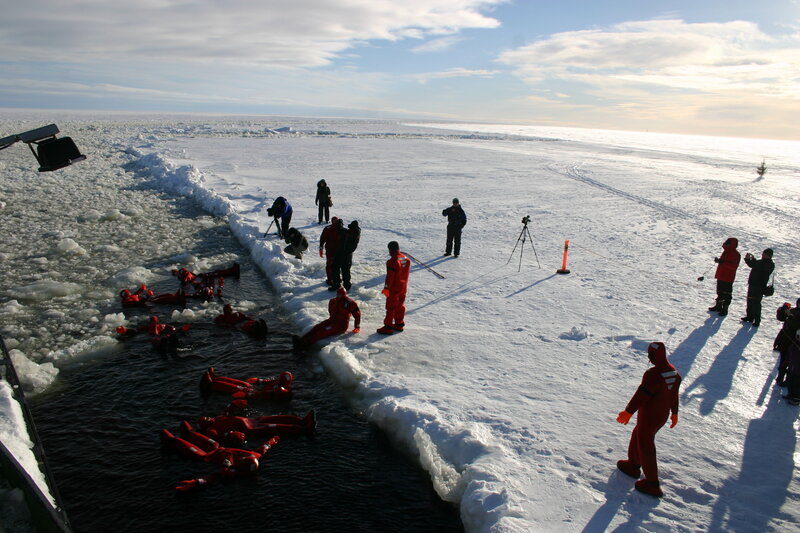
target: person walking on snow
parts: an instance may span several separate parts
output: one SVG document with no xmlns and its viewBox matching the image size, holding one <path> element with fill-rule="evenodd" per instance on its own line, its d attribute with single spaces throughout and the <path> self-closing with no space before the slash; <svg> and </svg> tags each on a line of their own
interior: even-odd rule
<svg viewBox="0 0 800 533">
<path fill-rule="evenodd" d="M 332 205 L 331 192 L 324 179 L 321 179 L 317 184 L 317 190 L 315 199 L 315 203 L 318 207 L 318 224 L 322 224 L 324 218 L 325 223 L 328 223 L 330 219 L 330 208 Z"/>
<path fill-rule="evenodd" d="M 354 300 L 347 296 L 347 292 L 343 287 L 337 290 L 337 296 L 329 300 L 328 308 L 329 314 L 329 318 L 318 324 L 301 337 L 294 335 L 292 338 L 294 349 L 303 349 L 318 341 L 328 337 L 345 333 L 349 326 L 350 315 L 354 320 L 354 326 L 353 333 L 360 333 L 361 314 L 358 305 Z"/>
<path fill-rule="evenodd" d="M 319 244 L 319 255 L 326 258 L 326 285 L 333 286 L 333 264 L 336 253 L 340 243 L 340 236 L 343 231 L 343 222 L 338 218 L 334 216 L 331 220 L 331 224 L 325 227 L 321 234 Z"/>
<path fill-rule="evenodd" d="M 453 198 L 451 206 L 442 210 L 442 215 L 447 217 L 446 247 L 445 256 L 450 256 L 452 250 L 454 257 L 460 257 L 461 237 L 462 230 L 467 221 L 466 215 L 457 198 Z"/>
<path fill-rule="evenodd" d="M 732 300 L 732 290 L 737 270 L 740 264 L 741 256 L 737 249 L 738 245 L 738 239 L 731 237 L 726 240 L 723 244 L 723 253 L 713 260 L 718 264 L 714 277 L 718 280 L 716 290 L 717 296 L 715 305 L 709 308 L 709 311 L 717 311 L 720 316 L 727 316 L 728 307 Z"/>
<path fill-rule="evenodd" d="M 745 263 L 752 269 L 748 278 L 747 307 L 746 316 L 741 319 L 742 321 L 751 322 L 754 327 L 760 326 L 762 301 L 770 277 L 774 270 L 773 253 L 772 249 L 767 248 L 762 252 L 762 256 L 760 260 L 756 260 L 752 254 L 748 253 L 744 257 Z"/>
<path fill-rule="evenodd" d="M 396 241 L 390 241 L 387 246 L 391 257 L 386 263 L 386 275 L 384 288 L 381 292 L 386 298 L 386 314 L 384 320 L 384 326 L 378 329 L 377 333 L 388 335 L 404 331 L 404 317 L 406 309 L 404 304 L 406 296 L 408 281 L 411 265 L 410 259 L 400 252 L 399 245 Z"/>
<path fill-rule="evenodd" d="M 635 486 L 636 490 L 656 497 L 664 496 L 659 483 L 655 441 L 655 435 L 670 417 L 671 421 L 670 429 L 678 424 L 678 390 L 682 379 L 674 366 L 668 361 L 665 345 L 661 342 L 652 342 L 648 347 L 648 358 L 654 366 L 645 372 L 640 385 L 625 409 L 619 413 L 616 420 L 622 424 L 627 425 L 632 415 L 638 411 L 637 421 L 631 436 L 628 451 L 628 459 L 617 461 L 617 468 L 627 475 L 637 479 Z M 638 479 L 643 471 L 645 479 Z"/>
</svg>

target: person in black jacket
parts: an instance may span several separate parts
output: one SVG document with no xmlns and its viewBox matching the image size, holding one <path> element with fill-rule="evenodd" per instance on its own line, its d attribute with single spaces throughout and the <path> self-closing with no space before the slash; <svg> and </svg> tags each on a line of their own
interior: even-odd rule
<svg viewBox="0 0 800 533">
<path fill-rule="evenodd" d="M 750 322 L 756 327 L 760 326 L 761 314 L 761 303 L 763 296 L 771 275 L 774 270 L 774 264 L 772 260 L 773 253 L 772 249 L 767 248 L 762 252 L 762 256 L 760 260 L 756 260 L 752 253 L 747 253 L 744 258 L 745 262 L 751 269 L 748 281 L 747 304 L 747 313 L 745 317 L 742 317 L 742 321 Z"/>
<path fill-rule="evenodd" d="M 447 231 L 445 256 L 450 256 L 452 251 L 455 258 L 460 256 L 461 236 L 462 230 L 466 223 L 466 215 L 463 209 L 460 205 L 458 198 L 452 199 L 452 206 L 444 209 L 441 214 L 447 217 L 448 221 L 447 227 Z"/>
<path fill-rule="evenodd" d="M 293 255 L 298 259 L 302 260 L 302 254 L 308 249 L 308 242 L 305 236 L 302 235 L 296 228 L 292 227 L 286 233 L 284 238 L 288 246 L 284 248 L 284 251 L 289 254 Z"/>
<path fill-rule="evenodd" d="M 315 203 L 318 207 L 318 224 L 322 224 L 324 218 L 325 224 L 329 223 L 330 217 L 330 208 L 332 205 L 331 192 L 324 179 L 321 179 L 317 184 L 317 190 L 315 199 Z"/>
<path fill-rule="evenodd" d="M 281 238 L 285 238 L 290 227 L 293 211 L 291 206 L 287 200 L 284 197 L 280 196 L 276 198 L 271 207 L 267 209 L 268 216 L 272 216 L 277 229 L 278 236 Z"/>
<path fill-rule="evenodd" d="M 340 237 L 339 244 L 333 262 L 332 285 L 327 289 L 332 291 L 336 290 L 341 286 L 350 292 L 351 286 L 351 275 L 352 257 L 359 244 L 361 231 L 357 221 L 352 221 L 346 229 L 340 229 Z"/>
<path fill-rule="evenodd" d="M 779 352 L 778 374 L 776 380 L 777 386 L 785 386 L 787 383 L 787 375 L 789 350 L 795 341 L 797 332 L 800 328 L 800 298 L 798 298 L 794 308 L 787 302 L 777 309 L 776 316 L 777 320 L 784 323 L 781 329 L 778 333 L 774 341 L 774 349 Z"/>
</svg>

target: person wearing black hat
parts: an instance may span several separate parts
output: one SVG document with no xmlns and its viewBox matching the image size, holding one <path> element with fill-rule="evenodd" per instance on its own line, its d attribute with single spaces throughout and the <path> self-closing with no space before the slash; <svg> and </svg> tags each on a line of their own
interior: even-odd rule
<svg viewBox="0 0 800 533">
<path fill-rule="evenodd" d="M 361 231 L 358 222 L 354 220 L 348 225 L 347 229 L 340 229 L 340 241 L 333 261 L 332 270 L 332 283 L 328 290 L 334 291 L 343 286 L 348 292 L 351 288 L 351 272 L 353 254 L 359 245 Z"/>
<path fill-rule="evenodd" d="M 754 327 L 760 326 L 761 315 L 762 299 L 770 278 L 774 270 L 773 253 L 773 249 L 767 248 L 762 253 L 761 260 L 756 260 L 754 256 L 750 253 L 746 254 L 744 260 L 751 270 L 748 280 L 747 305 L 747 315 L 740 320 L 747 322 L 751 322 Z"/>
<path fill-rule="evenodd" d="M 315 199 L 315 203 L 318 207 L 318 224 L 322 224 L 323 220 L 328 223 L 330 219 L 330 208 L 332 205 L 331 192 L 324 179 L 318 181 L 317 186 L 317 190 Z"/>
<path fill-rule="evenodd" d="M 380 292 L 386 297 L 386 312 L 383 326 L 376 331 L 380 334 L 389 335 L 404 331 L 404 320 L 406 309 L 404 303 L 406 298 L 408 282 L 411 265 L 410 259 L 400 251 L 399 243 L 391 240 L 388 244 L 390 258 L 386 263 L 386 273 L 384 289 Z"/>
<path fill-rule="evenodd" d="M 457 198 L 453 198 L 451 206 L 442 210 L 442 216 L 446 216 L 448 220 L 446 238 L 446 245 L 445 256 L 450 256 L 452 251 L 455 258 L 460 256 L 461 236 L 462 230 L 467 221 L 466 215 Z"/>
</svg>

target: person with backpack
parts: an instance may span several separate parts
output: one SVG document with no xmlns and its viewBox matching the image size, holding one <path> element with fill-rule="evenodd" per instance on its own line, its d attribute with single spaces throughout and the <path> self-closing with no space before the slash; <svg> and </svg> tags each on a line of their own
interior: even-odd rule
<svg viewBox="0 0 800 533">
<path fill-rule="evenodd" d="M 717 281 L 717 286 L 716 288 L 717 296 L 715 305 L 709 308 L 709 311 L 716 311 L 721 316 L 727 316 L 728 308 L 732 300 L 733 283 L 740 263 L 741 256 L 737 249 L 738 245 L 738 239 L 731 237 L 726 240 L 723 244 L 723 253 L 713 260 L 718 264 L 715 273 L 715 277 Z"/>
<path fill-rule="evenodd" d="M 751 322 L 754 327 L 760 326 L 761 314 L 762 300 L 775 267 L 773 260 L 773 249 L 767 248 L 762 252 L 762 256 L 760 260 L 756 260 L 752 253 L 747 253 L 744 258 L 745 262 L 751 269 L 748 279 L 747 306 L 746 316 L 740 319 L 745 322 Z"/>
<path fill-rule="evenodd" d="M 317 190 L 315 199 L 315 203 L 318 207 L 318 224 L 322 224 L 323 220 L 323 216 L 326 224 L 330 221 L 330 208 L 332 205 L 331 192 L 324 179 L 318 181 L 317 186 Z"/>
</svg>

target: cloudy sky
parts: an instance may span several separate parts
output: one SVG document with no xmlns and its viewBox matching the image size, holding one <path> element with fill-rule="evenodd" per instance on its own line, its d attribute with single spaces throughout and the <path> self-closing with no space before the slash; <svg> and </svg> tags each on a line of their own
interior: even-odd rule
<svg viewBox="0 0 800 533">
<path fill-rule="evenodd" d="M 800 136 L 800 0 L 350 0 L 137 0 L 25 0 L 6 3 L 0 17 L 0 108 L 29 108 L 316 115 L 459 120 L 793 139 Z"/>
</svg>

